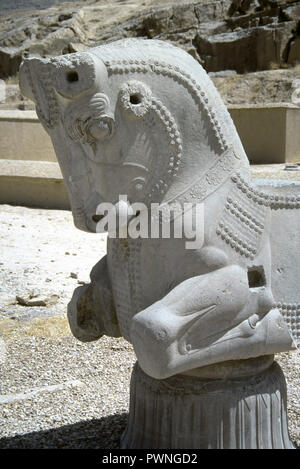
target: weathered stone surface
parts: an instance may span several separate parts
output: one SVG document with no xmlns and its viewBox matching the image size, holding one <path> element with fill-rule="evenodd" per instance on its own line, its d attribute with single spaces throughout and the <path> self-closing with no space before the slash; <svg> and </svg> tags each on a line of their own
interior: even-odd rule
<svg viewBox="0 0 300 469">
<path fill-rule="evenodd" d="M 0 110 L 0 159 L 13 160 L 44 161 L 56 161 L 55 155 L 51 141 L 45 131 L 41 126 L 34 111 L 6 110 L 7 111 Z M 32 141 L 36 142 L 33 149 L 32 146 Z"/>
<path fill-rule="evenodd" d="M 62 54 L 66 54 L 78 52 L 85 50 L 86 50 L 87 47 L 80 43 L 71 43 L 73 42 L 69 43 L 62 49 Z"/>
<path fill-rule="evenodd" d="M 22 61 L 22 53 L 20 53 L 20 51 L 9 48 L 0 48 L 0 77 L 2 78 L 6 78 L 10 76 L 16 75 L 19 69 L 19 67 Z"/>
<path fill-rule="evenodd" d="M 300 36 L 292 40 L 289 45 L 290 51 L 289 49 L 288 62 L 290 64 L 295 65 L 300 62 Z"/>
<path fill-rule="evenodd" d="M 213 72 L 209 74 L 211 78 L 221 95 L 226 104 L 231 105 L 254 104 L 260 105 L 274 103 L 291 103 L 296 104 L 298 103 L 296 95 L 300 91 L 299 72 L 297 67 L 293 70 L 273 70 L 249 73 L 245 75 L 236 73 L 235 71 Z"/>
<path fill-rule="evenodd" d="M 51 61 L 31 59 L 24 63 L 21 74 L 22 89 L 27 96 L 31 97 L 36 101 L 39 117 L 55 143 L 56 151 L 65 176 L 69 174 L 66 180 L 70 192 L 74 215 L 74 221 L 79 228 L 95 232 L 98 221 L 93 219 L 100 201 L 112 201 L 116 203 L 119 194 L 113 192 L 113 181 L 116 177 L 116 170 L 112 174 L 109 168 L 101 166 L 102 154 L 102 143 L 103 139 L 107 151 L 113 152 L 113 159 L 119 169 L 120 149 L 115 144 L 113 136 L 116 131 L 114 117 L 115 113 L 124 113 L 118 129 L 121 134 L 117 141 L 128 137 L 121 138 L 123 126 L 128 127 L 125 134 L 140 133 L 138 119 L 156 111 L 161 108 L 159 116 L 168 115 L 169 111 L 151 94 L 150 84 L 157 87 L 156 93 L 164 93 L 163 100 L 172 103 L 171 95 L 167 100 L 168 93 L 174 88 L 172 96 L 180 96 L 179 100 L 190 100 L 189 94 L 194 92 L 196 98 L 201 100 L 203 95 L 211 96 L 214 111 L 208 106 L 203 117 L 211 127 L 216 140 L 214 144 L 215 161 L 216 169 L 212 168 L 208 169 L 212 159 L 212 142 L 207 142 L 207 148 L 202 152 L 203 163 L 207 170 L 206 179 L 208 186 L 205 190 L 210 193 L 210 185 L 218 184 L 227 180 L 223 172 L 225 163 L 219 167 L 218 158 L 222 158 L 226 154 L 226 161 L 231 171 L 239 168 L 244 171 L 236 183 L 236 176 L 232 179 L 238 188 L 245 186 L 242 192 L 247 192 L 247 179 L 249 175 L 248 163 L 239 139 L 229 116 L 204 72 L 189 56 L 178 49 L 170 47 L 170 60 L 167 54 L 168 47 L 161 42 L 129 41 L 122 43 L 115 43 L 111 46 L 106 46 L 95 49 L 90 53 L 83 53 L 66 56 Z M 165 124 L 173 136 L 171 140 L 176 137 L 176 145 L 169 167 L 174 168 L 174 159 L 176 159 L 175 169 L 169 169 L 168 174 L 160 173 L 160 184 L 146 178 L 140 174 L 140 170 L 136 170 L 134 181 L 139 180 L 138 186 L 133 185 L 128 194 L 129 200 L 133 201 L 162 202 L 175 199 L 187 186 L 196 184 L 194 171 L 189 171 L 189 164 L 179 164 L 182 157 L 182 144 L 186 144 L 185 158 L 192 158 L 187 154 L 193 155 L 196 159 L 192 166 L 199 165 L 197 147 L 199 138 L 202 146 L 209 136 L 205 132 L 203 136 L 190 134 L 190 125 L 185 114 L 183 118 L 178 116 L 179 129 L 171 117 L 161 123 L 157 122 L 155 135 L 161 135 L 161 140 L 165 141 L 165 135 L 161 131 L 160 126 Z M 162 358 L 164 354 L 160 347 L 166 347 L 163 341 L 161 345 L 150 342 L 140 349 L 138 331 L 141 325 L 145 328 L 144 321 L 150 321 L 146 327 L 155 328 L 162 319 L 156 318 L 156 314 L 160 314 L 160 308 L 154 309 L 150 306 L 155 299 L 156 294 L 161 297 L 161 284 L 156 293 L 149 291 L 150 310 L 137 315 L 137 319 L 133 321 L 133 327 L 138 329 L 132 329 L 130 335 L 128 319 L 118 312 L 121 332 L 127 339 L 136 337 L 135 346 L 139 351 L 138 355 L 144 366 L 153 376 L 167 376 L 179 371 L 186 371 L 187 367 L 195 367 L 198 359 L 203 366 L 213 363 L 220 358 L 218 351 L 216 356 L 209 351 L 207 357 L 205 348 L 202 355 L 196 355 L 192 364 L 183 359 L 176 364 L 177 357 L 173 365 L 167 362 L 163 365 L 163 357 L 159 364 L 155 358 L 158 352 Z M 226 298 L 222 296 L 224 292 L 221 280 L 224 276 L 230 280 L 230 285 L 234 285 L 235 278 L 239 277 L 241 283 L 244 275 L 240 269 L 227 267 L 220 261 L 220 270 L 225 269 L 227 274 L 207 271 L 207 284 L 204 276 L 200 282 L 204 291 L 214 296 L 213 292 L 209 293 L 209 285 L 220 285 L 219 300 L 221 301 L 220 306 L 226 309 Z M 65 154 L 69 147 L 66 143 L 66 138 L 75 141 L 81 141 L 87 154 L 81 163 L 75 159 L 72 166 L 66 167 Z M 83 199 L 78 193 L 78 182 L 74 187 L 72 181 L 77 179 L 78 166 L 90 167 L 91 172 L 99 177 L 99 183 L 96 179 L 92 198 L 88 195 L 91 190 L 81 168 L 81 188 L 84 192 Z M 257 238 L 255 246 L 248 249 L 248 247 L 237 249 L 247 265 L 247 258 L 254 259 L 260 242 Z M 238 342 L 236 348 L 226 359 L 247 358 L 248 348 L 241 350 Z M 132 75 L 143 73 L 143 82 L 135 80 L 124 83 L 123 73 L 130 73 L 130 69 Z M 260 307 L 261 313 L 271 307 L 271 292 L 267 290 L 267 295 Z M 247 282 L 243 280 L 243 288 L 246 292 L 239 291 L 239 301 L 247 303 Z M 139 146 L 134 144 L 129 153 L 131 159 L 139 158 L 140 153 Z M 107 73 L 115 77 L 119 76 L 119 84 L 110 89 Z M 149 72 L 142 52 L 147 53 L 147 58 L 153 69 L 149 76 L 153 75 L 148 82 L 144 83 Z M 71 98 L 70 106 L 53 95 L 51 91 L 55 86 L 57 96 L 62 96 Z M 257 194 L 254 198 L 254 207 L 257 198 L 263 197 L 261 202 L 263 206 L 271 206 L 267 196 Z M 125 172 L 125 180 L 118 185 L 118 193 L 125 193 L 128 183 Z M 193 76 L 199 80 L 199 75 L 202 76 L 202 87 L 206 86 L 207 90 L 201 93 L 196 86 L 197 82 Z M 162 303 L 161 308 L 168 308 L 168 301 L 172 302 L 172 296 L 185 297 L 175 289 L 174 294 L 170 294 L 170 300 L 166 300 L 166 306 Z M 149 156 L 145 155 L 145 159 L 150 157 L 152 146 L 154 153 L 152 159 L 158 150 L 155 150 L 157 143 L 149 141 Z M 185 61 L 186 67 L 190 72 L 180 70 L 177 64 L 179 58 Z M 262 354 L 274 352 L 273 348 L 265 350 L 257 345 L 256 353 Z M 177 114 L 181 106 L 175 102 L 172 106 L 172 113 Z M 190 91 L 185 82 L 193 79 L 195 88 Z M 67 80 L 71 69 L 76 75 L 76 80 Z M 164 87 L 164 81 L 160 77 L 172 75 L 168 80 L 168 87 Z M 184 99 L 181 92 L 174 90 L 179 86 L 182 92 L 186 87 L 187 94 Z M 176 288 L 192 290 L 192 286 L 184 286 L 184 282 Z M 64 126 L 62 130 L 57 129 L 61 126 L 59 116 L 62 112 Z M 236 306 L 237 311 L 243 310 L 245 305 L 238 302 Z M 193 121 L 199 119 L 198 113 L 195 109 L 196 114 L 188 117 Z M 223 122 L 224 131 L 220 132 L 218 119 Z M 136 56 L 135 60 L 123 58 L 126 50 L 128 57 Z M 170 61 L 169 67 L 162 61 L 162 57 Z M 117 102 L 115 110 L 111 108 L 110 102 Z M 88 91 L 94 93 L 90 98 L 84 96 Z M 86 196 L 89 201 L 88 213 L 84 212 L 87 205 Z M 180 136 L 179 127 L 185 137 L 184 142 Z M 175 86 L 171 79 L 176 78 L 179 83 Z M 191 280 L 186 272 L 185 276 L 187 284 Z M 178 179 L 173 180 L 173 178 L 179 169 Z M 45 99 L 45 93 L 51 96 L 51 100 Z M 138 102 L 130 99 L 134 96 L 138 96 Z M 225 220 L 228 215 L 226 211 L 221 218 Z M 114 91 L 119 94 L 117 100 L 113 95 Z M 147 256 L 147 249 L 142 257 L 146 260 Z M 102 77 L 99 82 L 95 81 L 98 75 Z M 268 277 L 267 272 L 263 274 L 266 282 Z M 59 134 L 63 131 L 66 136 L 62 138 Z M 169 145 L 165 142 L 167 156 Z M 218 227 L 215 234 L 222 234 Z M 130 116 L 136 120 L 127 122 Z M 145 355 L 146 346 L 151 348 Z M 95 153 L 90 154 L 89 145 Z M 214 176 L 214 171 L 219 172 L 219 176 Z M 230 302 L 230 309 L 234 310 L 233 304 Z M 263 213 L 258 216 L 262 217 L 266 209 L 262 209 Z M 235 156 L 231 156 L 233 146 Z M 272 324 L 272 314 L 268 321 Z M 147 197 L 148 192 L 151 196 L 149 201 Z M 124 153 L 124 141 L 121 148 Z M 202 183 L 202 192 L 206 186 Z M 151 321 L 147 319 L 149 313 L 151 317 Z M 47 75 L 47 82 L 42 78 Z M 159 152 L 164 152 L 162 145 Z M 263 259 L 255 261 L 264 263 Z M 176 313 L 173 318 L 176 324 Z M 223 352 L 222 361 L 226 358 Z M 97 59 L 99 53 L 102 60 Z M 231 245 L 230 236 L 227 241 Z M 76 309 L 76 301 L 72 307 Z M 139 140 L 136 135 L 134 142 Z M 172 310 L 167 314 L 173 315 Z M 101 180 L 101 187 L 97 187 Z M 238 288 L 242 290 L 242 283 Z M 153 63 L 150 61 L 153 54 Z M 238 157 L 240 162 L 234 160 Z M 78 116 L 85 121 L 80 121 Z M 238 193 L 233 197 L 238 198 Z M 198 196 L 205 199 L 204 195 Z M 219 287 L 214 287 L 216 292 Z M 266 263 L 265 269 L 269 268 Z M 179 329 L 183 326 L 178 324 Z M 105 62 L 108 69 L 104 67 Z M 262 210 L 257 207 L 258 212 Z M 216 243 L 218 247 L 218 236 Z M 186 137 L 185 133 L 191 137 Z M 279 345 L 280 350 L 283 345 Z"/>
<path fill-rule="evenodd" d="M 244 73 L 253 71 L 269 69 L 272 65 L 284 62 L 284 54 L 289 39 L 296 24 L 291 22 L 274 27 L 272 26 L 256 27 L 218 34 L 208 37 L 204 35 L 197 35 L 194 42 L 197 48 L 198 54 L 203 61 L 204 68 L 208 71 L 235 70 L 239 73 Z"/>
<path fill-rule="evenodd" d="M 196 379 L 196 389 L 208 366 L 212 385 L 209 403 L 219 387 L 220 370 L 228 367 L 227 376 L 236 375 L 242 360 L 243 378 L 245 369 L 250 376 L 261 373 L 261 361 L 270 360 L 263 373 L 272 373 L 273 354 L 296 348 L 293 326 L 286 321 L 272 290 L 272 253 L 271 236 L 272 210 L 300 210 L 298 197 L 288 196 L 282 199 L 260 190 L 251 179 L 248 160 L 229 114 L 205 71 L 189 54 L 162 41 L 127 39 L 79 53 L 48 59 L 31 58 L 24 62 L 20 71 L 22 92 L 35 101 L 39 118 L 52 139 L 70 196 L 75 226 L 89 232 L 108 231 L 108 253 L 92 270 L 90 283 L 76 289 L 68 308 L 68 318 L 73 335 L 85 342 L 95 340 L 105 334 L 116 337 L 121 335 L 133 344 L 141 368 L 150 378 L 150 387 L 159 381 L 187 373 Z M 256 424 L 247 423 L 244 430 L 239 427 L 235 418 L 224 421 L 223 434 L 225 439 L 238 432 L 245 442 L 241 447 L 252 447 L 249 430 L 259 436 L 259 429 L 268 427 L 271 413 L 280 415 L 283 425 L 271 424 L 272 437 L 261 442 L 255 437 L 257 447 L 292 447 L 286 428 L 285 398 L 264 402 L 266 410 L 257 413 L 257 399 L 264 399 L 265 389 L 274 382 L 273 378 L 267 381 L 264 389 L 245 381 L 255 399 L 246 403 L 258 418 Z M 187 213 L 185 203 L 203 207 L 203 224 L 196 228 L 203 242 L 187 250 L 187 236 L 135 236 L 130 234 L 133 226 L 140 224 L 143 216 L 149 221 L 154 217 L 152 202 L 166 209 L 171 206 L 176 213 L 170 218 L 173 227 L 180 207 Z M 118 214 L 118 226 L 123 234 L 121 238 L 113 236 L 117 228 L 101 224 L 102 213 L 98 205 L 102 203 L 110 203 L 112 212 Z M 180 432 L 168 421 L 168 434 L 175 448 L 180 444 Z M 218 447 L 217 428 L 213 437 L 209 435 L 202 447 Z M 136 428 L 143 434 L 148 423 L 141 418 Z M 186 410 L 175 405 L 179 422 Z M 148 447 L 158 447 L 154 436 Z M 125 444 L 130 447 L 136 445 L 134 438 Z M 133 203 L 138 203 L 138 212 L 132 212 Z M 162 221 L 169 219 L 163 209 Z M 284 383 L 278 387 L 284 396 Z M 201 415 L 206 408 L 200 401 Z M 188 389 L 183 386 L 183 394 L 190 394 Z M 126 194 L 126 201 L 120 199 L 121 194 Z M 234 408 L 238 409 L 240 403 L 235 401 Z M 253 358 L 249 367 L 244 363 Z M 240 447 L 235 441 L 230 447 Z M 140 398 L 133 392 L 135 402 Z M 202 435 L 198 425 L 195 432 Z"/>
<path fill-rule="evenodd" d="M 297 130 L 300 125 L 300 110 L 298 106 L 277 103 L 277 104 L 231 106 L 230 112 L 242 141 L 246 152 L 249 159 L 252 164 L 258 164 L 262 162 L 271 164 L 276 163 L 293 162 L 295 163 L 300 161 L 300 136 Z"/>
<path fill-rule="evenodd" d="M 299 2 L 295 2 L 295 4 L 292 4 L 292 5 L 282 9 L 283 14 L 290 20 L 293 21 L 299 21 L 300 19 L 300 4 Z"/>
<path fill-rule="evenodd" d="M 0 77 L 8 77 L 17 73 L 21 59 L 29 55 L 47 56 L 77 52 L 102 43 L 127 37 L 157 38 L 169 41 L 185 49 L 209 71 L 214 71 L 231 69 L 243 74 L 248 71 L 262 70 L 279 67 L 283 65 L 296 66 L 300 59 L 295 25 L 299 19 L 298 10 L 300 2 L 257 2 L 225 0 L 221 2 L 205 0 L 195 2 L 171 0 L 163 5 L 157 0 L 147 0 L 123 1 L 121 9 L 119 2 L 99 0 L 91 3 L 75 2 L 71 4 L 56 5 L 47 10 L 4 13 L 0 29 Z M 292 82 L 297 76 L 297 71 L 282 70 L 282 73 L 275 74 L 271 71 L 262 76 L 255 75 L 237 76 L 232 80 L 221 77 L 212 78 L 226 103 L 231 104 L 271 102 L 291 102 Z M 10 108 L 33 109 L 28 101 L 12 95 L 4 103 L 0 103 L 2 109 Z"/>
<path fill-rule="evenodd" d="M 20 63 L 23 57 L 29 54 L 48 55 L 60 53 L 65 46 L 70 42 L 83 42 L 85 37 L 84 33 L 81 29 L 81 19 L 82 13 L 80 9 L 78 13 L 67 6 L 65 11 L 62 6 L 58 6 L 49 10 L 43 10 L 39 12 L 29 12 L 31 11 L 8 13 L 4 14 L 4 20 L 0 28 L 0 46 L 6 54 L 9 54 L 10 61 L 1 60 L 0 65 L 1 65 L 0 72 L 2 77 L 12 76 L 16 74 Z M 18 59 L 17 65 L 14 63 Z"/>
<path fill-rule="evenodd" d="M 276 305 L 287 323 L 296 343 L 300 344 L 300 292 L 298 286 L 298 271 L 299 261 L 298 254 L 300 251 L 300 239 L 298 232 L 300 221 L 300 212 L 297 208 L 297 202 L 300 198 L 299 196 L 300 186 L 299 181 L 281 181 L 261 179 L 256 181 L 258 187 L 277 199 L 277 205 L 272 212 L 271 231 L 272 267 L 272 283 Z M 290 241 L 287 243 L 282 243 L 283 238 Z"/>
<path fill-rule="evenodd" d="M 237 16 L 244 15 L 249 12 L 249 10 L 252 12 L 259 8 L 261 2 L 260 2 L 256 0 L 233 0 L 229 8 L 228 13 L 229 16 Z"/>
<path fill-rule="evenodd" d="M 57 163 L 33 161 L 11 160 L 0 159 L 0 203 L 20 206 L 52 208 L 67 210 L 70 206 L 68 195 Z"/>
<path fill-rule="evenodd" d="M 11 48 L 9 64 L 3 57 L 0 78 L 16 73 L 19 63 L 9 65 L 15 55 L 20 57 L 32 54 L 43 56 L 72 52 L 84 48 L 127 37 L 157 38 L 169 41 L 184 48 L 196 59 L 203 62 L 207 70 L 223 70 L 228 68 L 245 71 L 268 69 L 271 62 L 278 65 L 288 62 L 288 53 L 283 53 L 294 36 L 292 31 L 299 19 L 299 2 L 259 2 L 247 0 L 241 1 L 234 0 L 214 1 L 204 0 L 195 2 L 191 0 L 181 1 L 171 0 L 162 6 L 158 0 L 135 0 L 135 4 L 128 0 L 122 1 L 122 6 L 116 1 L 107 2 L 103 0 L 90 3 L 75 2 L 63 5 L 58 4 L 47 10 L 5 13 L 0 29 L 0 48 Z M 237 63 L 243 55 L 242 66 Z"/>
</svg>

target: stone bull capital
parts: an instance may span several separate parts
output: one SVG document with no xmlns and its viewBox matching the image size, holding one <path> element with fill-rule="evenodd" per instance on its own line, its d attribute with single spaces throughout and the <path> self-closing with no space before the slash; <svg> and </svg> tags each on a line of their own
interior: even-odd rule
<svg viewBox="0 0 300 469">
<path fill-rule="evenodd" d="M 205 71 L 192 57 L 182 50 L 163 42 L 130 39 L 119 41 L 83 52 L 47 59 L 32 58 L 23 62 L 20 72 L 21 90 L 34 101 L 41 122 L 51 137 L 69 193 L 75 225 L 82 230 L 96 232 L 100 218 L 98 205 L 110 203 L 118 213 L 120 196 L 126 195 L 129 204 L 142 203 L 150 222 L 152 204 L 166 206 L 177 203 L 204 206 L 203 245 L 196 249 L 186 249 L 185 237 L 136 239 L 129 236 L 115 237 L 109 231 L 107 254 L 91 271 L 91 284 L 76 289 L 68 308 L 71 331 L 81 341 L 97 340 L 103 335 L 122 336 L 133 344 L 138 363 L 133 371 L 129 423 L 122 442 L 123 447 L 172 448 L 249 448 L 292 448 L 287 429 L 284 378 L 272 355 L 296 348 L 296 335 L 283 316 L 272 283 L 272 211 L 280 208 L 278 198 L 258 188 L 252 181 L 247 157 L 230 116 L 219 95 Z M 300 199 L 296 198 L 294 208 L 300 208 Z M 135 220 L 130 217 L 126 229 Z"/>
</svg>

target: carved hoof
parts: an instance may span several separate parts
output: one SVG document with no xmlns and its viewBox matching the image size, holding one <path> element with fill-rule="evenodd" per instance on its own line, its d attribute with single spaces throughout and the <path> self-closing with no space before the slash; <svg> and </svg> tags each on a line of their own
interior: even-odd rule
<svg viewBox="0 0 300 469">
<path fill-rule="evenodd" d="M 68 318 L 70 327 L 73 335 L 79 340 L 83 342 L 88 342 L 97 340 L 105 333 L 102 326 L 97 319 L 94 313 L 94 305 L 92 287 L 91 285 L 85 285 L 76 289 L 68 306 Z"/>
</svg>

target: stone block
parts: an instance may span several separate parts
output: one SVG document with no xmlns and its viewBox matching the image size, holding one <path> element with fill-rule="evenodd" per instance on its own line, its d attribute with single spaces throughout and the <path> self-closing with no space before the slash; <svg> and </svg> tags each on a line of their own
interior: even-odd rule
<svg viewBox="0 0 300 469">
<path fill-rule="evenodd" d="M 268 69 L 275 64 L 280 64 L 284 59 L 284 55 L 288 41 L 292 36 L 292 32 L 297 23 L 291 21 L 278 26 L 272 25 L 243 29 L 239 28 L 235 31 L 218 34 L 210 36 L 198 34 L 194 42 L 196 46 L 198 54 L 204 62 L 204 68 L 209 72 L 213 72 L 230 69 L 242 73 Z"/>
<path fill-rule="evenodd" d="M 32 161 L 12 160 L 0 160 L 0 203 L 5 204 L 18 205 L 31 207 L 55 209 L 69 209 L 70 205 L 66 188 L 59 168 L 57 163 Z"/>
<path fill-rule="evenodd" d="M 289 162 L 296 162 L 300 161 L 300 135 L 299 131 L 300 121 L 300 108 L 294 105 L 285 103 L 278 104 L 229 106 L 229 110 L 249 159 L 252 164 L 271 164 Z"/>
<path fill-rule="evenodd" d="M 0 110 L 0 159 L 15 160 L 50 161 L 54 162 L 57 161 L 51 140 L 39 122 L 36 115 L 35 111 Z"/>
</svg>

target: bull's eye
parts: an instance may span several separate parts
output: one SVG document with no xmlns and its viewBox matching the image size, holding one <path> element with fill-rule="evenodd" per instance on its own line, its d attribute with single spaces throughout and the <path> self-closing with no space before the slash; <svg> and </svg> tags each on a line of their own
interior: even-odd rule
<svg viewBox="0 0 300 469">
<path fill-rule="evenodd" d="M 86 128 L 85 133 L 86 133 L 88 137 L 88 141 L 101 140 L 102 140 L 111 135 L 112 135 L 113 131 L 113 121 L 112 119 L 107 117 L 103 117 L 103 118 L 92 120 L 86 125 Z"/>
<path fill-rule="evenodd" d="M 125 83 L 121 86 L 119 94 L 119 101 L 124 110 L 129 113 L 129 115 L 138 117 L 139 118 L 143 117 L 149 110 L 151 108 L 152 100 L 152 93 L 146 84 L 138 81 L 133 80 Z"/>
<path fill-rule="evenodd" d="M 67 72 L 66 77 L 67 81 L 71 83 L 76 82 L 79 80 L 78 72 L 75 70 L 71 70 Z"/>
</svg>

